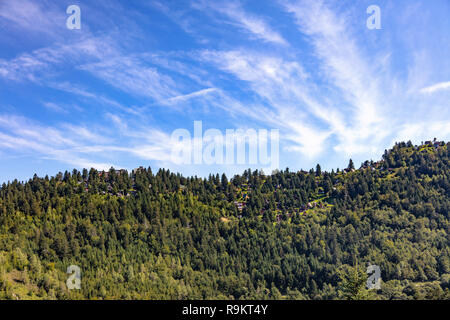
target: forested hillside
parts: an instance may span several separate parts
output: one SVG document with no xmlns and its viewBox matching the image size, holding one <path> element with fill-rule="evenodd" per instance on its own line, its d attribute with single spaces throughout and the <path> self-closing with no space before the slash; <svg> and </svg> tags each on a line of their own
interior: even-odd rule
<svg viewBox="0 0 450 320">
<path fill-rule="evenodd" d="M 162 169 L 155 173 L 149 168 L 140 168 L 130 172 L 112 169 L 108 172 L 100 172 L 93 169 L 61 173 L 53 177 L 35 178 L 23 183 L 16 181 L 1 185 L 0 194 L 0 299 L 356 299 L 449 299 L 450 273 L 449 221 L 450 199 L 449 143 L 430 143 L 415 147 L 410 142 L 397 144 L 377 162 L 367 161 L 356 171 L 352 161 L 345 170 L 322 172 L 319 165 L 315 170 L 295 172 L 286 170 L 266 175 L 262 172 L 248 170 L 242 175 L 231 177 L 212 175 L 207 179 L 184 177 Z M 366 291 L 365 286 L 365 269 L 369 263 L 380 266 L 382 281 L 381 290 Z M 72 264 L 81 268 L 81 290 L 68 290 L 66 269 Z"/>
</svg>

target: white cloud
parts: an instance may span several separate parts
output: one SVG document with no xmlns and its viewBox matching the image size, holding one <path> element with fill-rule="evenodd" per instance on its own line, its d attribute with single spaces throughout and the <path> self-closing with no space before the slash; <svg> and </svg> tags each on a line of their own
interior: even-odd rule
<svg viewBox="0 0 450 320">
<path fill-rule="evenodd" d="M 156 68 L 147 66 L 140 61 L 137 57 L 118 56 L 110 59 L 106 59 L 100 62 L 91 64 L 86 64 L 79 67 L 81 69 L 89 72 L 107 82 L 111 85 L 120 89 L 140 96 L 149 97 L 159 100 L 179 95 L 178 91 L 176 90 L 177 84 L 168 76 L 160 73 Z"/>
<path fill-rule="evenodd" d="M 57 127 L 43 126 L 24 117 L 0 115 L 0 149 L 7 149 L 21 155 L 31 154 L 36 158 L 53 160 L 83 168 L 95 168 L 101 170 L 109 169 L 110 167 L 121 168 L 120 163 L 98 161 L 99 157 L 114 160 L 120 159 L 120 155 L 128 154 L 142 160 L 155 160 L 166 166 L 172 165 L 172 151 L 176 146 L 177 142 L 172 140 L 170 135 L 160 130 L 136 123 L 132 126 L 128 125 L 127 121 L 117 115 L 109 113 L 105 115 L 119 128 L 121 137 L 117 140 L 117 132 L 101 126 L 95 130 L 86 126 L 63 123 Z"/>
<path fill-rule="evenodd" d="M 23 155 L 30 154 L 36 155 L 42 159 L 47 159 L 54 160 L 80 167 L 103 169 L 113 166 L 111 163 L 104 163 L 90 160 L 83 156 L 73 151 L 85 138 L 90 138 L 95 137 L 91 134 L 87 134 L 87 129 L 71 127 L 70 131 L 76 133 L 70 137 L 69 132 L 54 128 L 41 126 L 23 117 L 9 116 L 0 116 L 0 127 L 4 132 L 0 132 L 0 147 L 19 152 Z"/>
<path fill-rule="evenodd" d="M 65 14 L 58 14 L 58 13 L 53 6 L 49 6 L 48 3 L 40 3 L 36 1 L 26 0 L 4 0 L 0 2 L 0 20 L 5 19 L 9 25 L 12 24 L 27 32 L 38 32 L 42 35 L 43 33 L 48 35 L 54 34 L 58 28 L 58 24 L 64 25 Z"/>
<path fill-rule="evenodd" d="M 326 128 L 312 125 L 312 119 L 327 119 L 326 113 L 323 107 L 308 94 L 309 90 L 307 86 L 308 75 L 300 64 L 294 61 L 287 61 L 281 57 L 272 56 L 259 53 L 245 51 L 204 51 L 201 55 L 201 59 L 212 62 L 224 71 L 232 74 L 240 80 L 247 82 L 251 88 L 262 100 L 254 106 L 242 106 L 240 110 L 246 115 L 273 127 L 282 130 L 281 138 L 294 144 L 287 149 L 302 152 L 305 156 L 312 157 L 319 155 L 324 150 L 324 142 L 331 132 Z"/>
<path fill-rule="evenodd" d="M 46 109 L 59 113 L 67 113 L 67 110 L 65 108 L 58 104 L 51 102 L 44 102 L 43 104 Z"/>
<path fill-rule="evenodd" d="M 85 88 L 81 86 L 77 85 L 73 83 L 63 82 L 51 82 L 46 85 L 52 88 L 70 93 L 75 95 L 79 98 L 87 98 L 92 101 L 96 103 L 96 105 L 101 104 L 108 107 L 108 108 L 112 106 L 118 110 L 125 112 L 132 115 L 139 116 L 141 109 L 134 107 L 128 107 L 118 102 L 103 95 L 92 92 Z"/>
<path fill-rule="evenodd" d="M 408 141 L 410 140 L 417 144 L 421 143 L 422 141 L 431 140 L 436 137 L 437 138 L 447 137 L 450 136 L 450 121 L 444 121 L 426 121 L 419 123 L 406 123 L 402 125 L 395 137 L 391 142 L 391 146 L 396 142 L 404 141 Z"/>
<path fill-rule="evenodd" d="M 450 89 L 450 81 L 446 82 L 441 82 L 421 89 L 420 92 L 423 93 L 427 94 L 431 94 L 437 91 L 445 90 Z"/>
<path fill-rule="evenodd" d="M 288 45 L 287 41 L 277 32 L 272 29 L 267 22 L 260 17 L 251 14 L 245 11 L 243 7 L 237 2 L 228 2 L 219 4 L 215 3 L 207 8 L 212 9 L 217 11 L 227 16 L 232 22 L 232 23 L 245 30 L 257 38 L 267 42 L 283 45 Z"/>
<path fill-rule="evenodd" d="M 360 48 L 355 37 L 352 33 L 352 28 L 347 22 L 345 13 L 340 15 L 332 11 L 321 1 L 301 1 L 285 3 L 285 9 L 295 17 L 299 30 L 308 36 L 309 41 L 313 44 L 321 73 L 322 81 L 328 81 L 329 85 L 339 90 L 331 105 L 332 118 L 324 115 L 338 141 L 334 148 L 338 152 L 342 152 L 348 155 L 363 153 L 371 154 L 374 150 L 378 150 L 384 139 L 390 132 L 390 119 L 384 116 L 389 110 L 389 106 L 386 102 L 384 89 L 381 85 L 388 77 L 383 77 L 387 74 L 380 74 L 377 69 L 381 64 L 385 64 L 386 55 L 380 57 L 380 62 L 366 55 Z"/>
<path fill-rule="evenodd" d="M 215 88 L 206 88 L 208 89 L 204 89 L 193 92 L 188 94 L 176 96 L 177 97 L 172 97 L 166 100 L 161 102 L 161 103 L 166 104 L 171 104 L 176 103 L 183 102 L 190 99 L 198 97 L 202 97 L 218 90 Z"/>
<path fill-rule="evenodd" d="M 8 79 L 16 81 L 26 80 L 40 82 L 49 77 L 54 69 L 58 67 L 75 65 L 81 61 L 95 61 L 104 60 L 111 56 L 115 56 L 119 54 L 119 50 L 111 39 L 106 38 L 97 38 L 88 36 L 69 43 L 59 43 L 46 47 L 34 50 L 29 53 L 23 53 L 10 60 L 0 59 L 0 75 Z"/>
</svg>

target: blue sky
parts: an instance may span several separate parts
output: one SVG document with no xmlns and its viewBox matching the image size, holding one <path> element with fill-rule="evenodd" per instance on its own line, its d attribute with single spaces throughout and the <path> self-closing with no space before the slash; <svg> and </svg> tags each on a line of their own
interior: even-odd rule
<svg viewBox="0 0 450 320">
<path fill-rule="evenodd" d="M 175 164 L 170 156 L 174 146 L 171 133 L 180 128 L 193 132 L 194 121 L 202 121 L 203 129 L 278 129 L 280 134 L 280 168 L 309 169 L 320 163 L 324 169 L 344 168 L 351 157 L 357 165 L 367 159 L 377 160 L 394 142 L 411 140 L 415 143 L 434 138 L 450 140 L 450 4 L 449 0 L 341 1 L 127 1 L 1 0 L 0 8 L 0 181 L 29 179 L 35 173 L 42 175 L 83 167 L 105 169 L 111 167 L 131 169 L 140 166 L 163 167 L 189 175 L 205 176 L 213 172 L 240 173 L 247 167 L 258 168 L 258 165 Z M 81 30 L 69 30 L 66 26 L 68 5 L 78 5 L 81 10 Z M 369 30 L 366 25 L 369 5 L 380 6 L 381 29 Z"/>
</svg>

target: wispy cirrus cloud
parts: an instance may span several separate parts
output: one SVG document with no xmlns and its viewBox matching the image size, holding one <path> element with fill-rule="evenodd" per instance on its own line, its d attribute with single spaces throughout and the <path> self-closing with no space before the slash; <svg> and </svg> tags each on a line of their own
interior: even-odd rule
<svg viewBox="0 0 450 320">
<path fill-rule="evenodd" d="M 123 112 L 136 116 L 140 115 L 142 110 L 141 108 L 133 107 L 129 107 L 122 104 L 118 102 L 99 93 L 93 92 L 79 85 L 67 82 L 50 82 L 46 85 L 51 88 L 69 93 L 74 95 L 80 98 L 85 98 L 90 100 L 98 105 L 99 104 L 103 105 L 107 107 L 112 107 Z"/>
<path fill-rule="evenodd" d="M 248 85 L 259 97 L 259 102 L 251 106 L 242 106 L 241 110 L 245 108 L 244 114 L 253 119 L 272 127 L 279 128 L 283 133 L 280 138 L 287 142 L 286 149 L 299 152 L 309 158 L 317 156 L 325 149 L 324 141 L 332 134 L 330 128 L 318 125 L 316 121 L 332 121 L 332 112 L 326 110 L 324 105 L 312 97 L 312 92 L 315 88 L 308 87 L 309 75 L 297 61 L 291 61 L 282 57 L 240 50 L 236 51 L 220 52 L 204 51 L 200 57 L 215 64 L 222 70 L 233 75 Z"/>
<path fill-rule="evenodd" d="M 140 60 L 135 57 L 125 56 L 117 56 L 110 59 L 107 59 L 97 63 L 81 65 L 79 69 L 90 72 L 95 76 L 122 90 L 138 95 L 152 98 L 157 100 L 166 99 L 170 97 L 180 95 L 176 89 L 177 85 L 170 76 L 165 75 L 159 72 L 157 68 L 145 65 Z"/>
<path fill-rule="evenodd" d="M 68 123 L 61 123 L 58 127 L 44 126 L 27 118 L 20 116 L 0 115 L 0 148 L 7 150 L 34 154 L 37 158 L 57 161 L 78 167 L 93 168 L 106 170 L 112 167 L 118 168 L 122 167 L 117 160 L 121 154 L 131 154 L 135 157 L 142 160 L 154 160 L 166 165 L 170 164 L 172 160 L 171 155 L 176 142 L 171 139 L 171 135 L 160 130 L 142 126 L 128 126 L 127 121 L 114 114 L 106 114 L 112 123 L 120 128 L 121 140 L 117 140 L 117 133 L 109 127 L 98 127 L 96 132 L 91 128 L 81 125 L 75 125 Z M 113 160 L 110 162 L 98 162 L 99 158 Z"/>
<path fill-rule="evenodd" d="M 398 129 L 394 139 L 391 140 L 391 144 L 400 141 L 419 141 L 425 137 L 429 137 L 427 138 L 446 136 L 450 135 L 450 130 L 449 121 L 443 120 L 439 121 L 426 121 L 419 123 L 406 123 L 399 128 Z"/>
<path fill-rule="evenodd" d="M 46 109 L 59 113 L 67 113 L 68 111 L 63 107 L 59 104 L 58 104 L 51 102 L 44 102 L 43 104 Z"/>
<path fill-rule="evenodd" d="M 448 82 L 441 82 L 421 89 L 420 92 L 423 93 L 427 94 L 431 94 L 438 91 L 450 89 L 450 81 L 446 81 Z"/>
<path fill-rule="evenodd" d="M 226 17 L 228 20 L 227 22 L 243 30 L 255 38 L 263 41 L 280 45 L 287 46 L 288 43 L 279 32 L 275 31 L 263 18 L 254 14 L 250 13 L 245 10 L 240 2 L 236 1 L 230 1 L 217 3 L 217 2 L 212 3 L 204 1 L 200 2 L 194 2 L 193 6 L 198 9 L 203 10 L 212 10 L 217 12 Z"/>
<path fill-rule="evenodd" d="M 63 130 L 51 127 L 40 125 L 26 118 L 16 116 L 0 115 L 0 146 L 5 149 L 12 151 L 16 151 L 27 154 L 30 153 L 37 154 L 39 158 L 58 161 L 79 167 L 107 169 L 114 165 L 111 163 L 98 162 L 73 151 L 73 149 L 79 147 L 86 139 L 99 138 L 84 127 L 77 128 L 71 125 L 67 126 L 68 130 Z"/>
<path fill-rule="evenodd" d="M 190 99 L 204 96 L 217 91 L 217 89 L 215 88 L 205 88 L 207 89 L 202 89 L 191 93 L 179 95 L 174 97 L 169 98 L 164 101 L 161 101 L 161 103 L 170 105 L 186 101 Z"/>
<path fill-rule="evenodd" d="M 99 38 L 89 36 L 70 43 L 57 43 L 53 45 L 37 49 L 27 53 L 23 53 L 14 58 L 8 60 L 4 59 L 0 59 L 0 76 L 10 80 L 19 81 L 27 80 L 41 83 L 53 75 L 55 70 L 59 67 L 67 67 L 67 65 L 75 66 L 83 61 L 85 62 L 90 60 L 98 61 L 106 59 L 108 57 L 118 55 L 119 49 L 115 46 L 114 42 L 107 38 Z"/>
<path fill-rule="evenodd" d="M 334 140 L 332 148 L 338 153 L 350 156 L 358 154 L 377 155 L 383 150 L 390 137 L 397 136 L 396 131 L 405 119 L 398 116 L 405 116 L 410 112 L 398 106 L 409 102 L 407 93 L 397 91 L 398 81 L 391 76 L 389 51 L 381 51 L 371 54 L 364 50 L 354 32 L 354 25 L 348 23 L 349 17 L 346 12 L 333 11 L 324 1 L 293 1 L 283 3 L 283 8 L 293 17 L 299 32 L 306 36 L 306 40 L 312 45 L 313 50 L 310 54 L 315 61 L 317 69 L 313 71 L 301 64 L 301 59 L 294 59 L 288 55 L 252 51 L 246 48 L 230 51 L 218 51 L 204 50 L 200 56 L 202 60 L 211 62 L 221 70 L 234 76 L 248 85 L 261 99 L 254 110 L 250 109 L 247 113 L 269 125 L 277 125 L 285 131 L 281 138 L 292 142 L 286 146 L 287 150 L 298 151 L 305 156 L 316 157 L 326 150 L 327 141 Z M 443 83 L 429 89 L 433 91 L 447 86 Z M 395 110 L 396 117 L 388 116 Z"/>
<path fill-rule="evenodd" d="M 286 2 L 285 7 L 295 18 L 300 31 L 308 36 L 315 49 L 315 53 L 319 63 L 319 67 L 330 84 L 339 90 L 339 102 L 347 105 L 347 107 L 335 106 L 334 112 L 339 112 L 344 123 L 332 123 L 334 133 L 341 143 L 335 146 L 336 150 L 341 150 L 350 153 L 369 151 L 363 146 L 377 145 L 387 133 L 386 120 L 383 116 L 387 107 L 382 99 L 384 89 L 379 85 L 386 79 L 377 72 L 378 66 L 375 59 L 364 54 L 357 44 L 357 40 L 351 33 L 352 27 L 347 23 L 346 14 L 337 15 L 326 6 L 323 1 Z"/>
<path fill-rule="evenodd" d="M 65 18 L 63 13 L 59 14 L 54 5 L 46 1 L 44 2 L 40 2 L 28 0 L 5 0 L 0 2 L 0 18 L 8 21 L 10 26 L 14 26 L 24 31 L 50 35 L 55 35 L 56 26 L 59 24 L 63 25 Z"/>
</svg>

